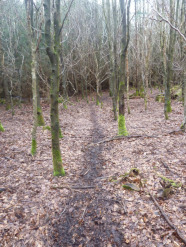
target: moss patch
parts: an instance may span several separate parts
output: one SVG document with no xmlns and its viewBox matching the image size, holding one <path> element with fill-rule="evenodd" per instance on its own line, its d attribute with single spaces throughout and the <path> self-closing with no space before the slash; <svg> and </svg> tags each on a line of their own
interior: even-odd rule
<svg viewBox="0 0 186 247">
<path fill-rule="evenodd" d="M 161 175 L 158 176 L 165 182 L 168 183 L 170 183 L 172 187 L 178 188 L 182 186 L 183 185 L 179 182 L 175 182 L 175 181 Z"/>
<path fill-rule="evenodd" d="M 53 174 L 55 176 L 65 176 L 65 172 L 63 166 L 62 167 L 62 162 L 60 150 L 56 150 L 54 149 L 52 150 L 53 156 L 53 165 L 54 169 Z"/>
<path fill-rule="evenodd" d="M 171 101 L 169 100 L 167 104 L 167 111 L 169 114 L 172 110 L 171 105 Z"/>
<path fill-rule="evenodd" d="M 36 155 L 37 145 L 37 143 L 35 139 L 32 140 L 31 154 L 34 156 Z"/>
<path fill-rule="evenodd" d="M 160 94 L 156 96 L 155 101 L 159 102 L 160 103 L 164 103 L 165 101 L 165 96 L 162 94 Z"/>
<path fill-rule="evenodd" d="M 118 123 L 118 135 L 121 136 L 128 136 L 128 134 L 125 123 L 125 119 L 124 115 L 120 114 L 119 116 Z"/>
<path fill-rule="evenodd" d="M 41 108 L 38 107 L 37 110 L 37 116 L 38 126 L 44 126 L 45 124 L 42 112 Z"/>
<path fill-rule="evenodd" d="M 4 132 L 5 131 L 0 121 L 0 132 Z"/>
<path fill-rule="evenodd" d="M 49 126 L 43 126 L 43 130 L 47 130 L 51 131 L 51 127 Z"/>
<path fill-rule="evenodd" d="M 61 129 L 59 127 L 59 138 L 61 138 L 62 140 L 63 136 Z"/>
</svg>

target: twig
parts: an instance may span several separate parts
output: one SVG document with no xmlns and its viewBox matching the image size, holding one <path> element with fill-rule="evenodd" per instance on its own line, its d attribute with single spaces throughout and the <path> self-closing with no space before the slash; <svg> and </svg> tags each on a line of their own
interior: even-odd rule
<svg viewBox="0 0 186 247">
<path fill-rule="evenodd" d="M 92 143 L 88 146 L 95 145 L 96 145 L 112 141 L 116 140 L 125 139 L 140 138 L 162 138 L 160 137 L 165 136 L 173 134 L 178 135 L 178 134 L 182 134 L 185 133 L 181 130 L 177 130 L 173 131 L 166 133 L 162 135 L 137 135 L 121 136 L 116 136 L 100 141 L 96 143 Z"/>
<path fill-rule="evenodd" d="M 79 186 L 71 186 L 73 187 L 65 186 L 52 186 L 51 189 L 67 189 L 71 190 L 76 189 L 93 189 L 96 187 L 94 186 L 87 186 L 83 187 Z"/>
<path fill-rule="evenodd" d="M 159 138 L 159 136 L 156 136 L 152 135 L 154 136 L 142 135 L 132 135 L 128 136 L 117 136 L 103 140 L 93 144 L 92 145 L 105 143 L 108 142 L 116 140 L 124 139 L 139 138 Z"/>
<path fill-rule="evenodd" d="M 186 240 L 183 235 L 177 228 L 169 219 L 168 217 L 158 203 L 152 194 L 149 192 L 149 194 L 151 197 L 153 201 L 158 208 L 162 215 L 169 225 L 169 226 L 173 228 L 181 240 L 186 244 Z"/>
</svg>

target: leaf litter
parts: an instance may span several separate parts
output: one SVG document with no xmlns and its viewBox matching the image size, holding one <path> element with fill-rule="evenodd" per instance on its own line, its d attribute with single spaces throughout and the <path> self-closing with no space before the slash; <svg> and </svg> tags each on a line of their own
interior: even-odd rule
<svg viewBox="0 0 186 247">
<path fill-rule="evenodd" d="M 131 115 L 126 114 L 127 129 L 131 136 L 156 136 L 152 138 L 126 138 L 105 142 L 106 139 L 111 139 L 117 135 L 117 122 L 113 120 L 112 103 L 107 93 L 103 93 L 103 108 L 98 107 L 92 100 L 92 94 L 88 105 L 84 99 L 77 102 L 73 98 L 66 111 L 60 105 L 60 124 L 64 138 L 60 141 L 63 162 L 67 175 L 62 178 L 53 177 L 52 170 L 50 131 L 38 127 L 38 148 L 36 157 L 30 156 L 30 147 L 32 120 L 32 106 L 24 103 L 24 107 L 15 109 L 15 115 L 12 119 L 10 111 L 6 111 L 0 105 L 1 119 L 6 131 L 0 134 L 0 196 L 0 246 L 35 246 L 40 247 L 61 246 L 65 247 L 76 246 L 96 246 L 100 247 L 119 246 L 146 247 L 161 246 L 173 247 L 185 246 L 176 233 L 167 223 L 149 195 L 148 190 L 152 193 L 163 210 L 180 232 L 185 236 L 186 224 L 185 210 L 186 206 L 185 195 L 186 134 L 177 132 L 183 119 L 182 113 L 183 109 L 181 102 L 173 101 L 173 110 L 168 121 L 164 120 L 162 103 L 155 102 L 154 98 L 157 92 L 153 92 L 149 100 L 148 110 L 145 112 L 143 99 L 134 99 L 130 100 L 131 108 Z M 174 189 L 168 198 L 157 198 L 158 190 L 162 188 L 161 183 L 162 178 L 158 174 L 183 185 L 181 187 Z M 134 178 L 125 182 L 140 187 L 140 191 L 125 190 L 122 186 L 124 182 L 118 182 L 127 173 L 134 167 L 138 168 L 140 172 L 140 182 L 144 186 L 139 185 L 139 179 Z M 46 126 L 50 126 L 49 113 L 49 106 L 44 102 L 42 103 Z"/>
</svg>

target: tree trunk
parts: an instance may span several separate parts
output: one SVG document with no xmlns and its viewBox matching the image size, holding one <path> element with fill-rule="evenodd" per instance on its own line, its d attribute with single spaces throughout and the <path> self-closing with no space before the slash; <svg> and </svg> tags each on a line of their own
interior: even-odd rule
<svg viewBox="0 0 186 247">
<path fill-rule="evenodd" d="M 140 92 L 140 84 L 138 80 L 138 34 L 137 19 L 137 0 L 135 0 L 135 51 L 136 57 L 135 72 L 135 82 L 136 92 L 136 96 L 139 96 Z"/>
<path fill-rule="evenodd" d="M 31 52 L 31 71 L 32 85 L 33 103 L 33 118 L 32 137 L 32 141 L 31 154 L 34 156 L 36 154 L 37 146 L 37 141 L 36 137 L 37 127 L 38 122 L 37 121 L 37 71 L 37 66 L 36 51 L 36 47 L 34 38 L 33 23 L 33 1 L 31 0 L 25 0 L 25 4 L 27 15 L 27 23 L 29 35 L 30 44 Z"/>
<path fill-rule="evenodd" d="M 52 46 L 51 35 L 51 23 L 50 14 L 51 16 L 50 0 L 44 0 L 45 22 L 45 33 L 46 47 L 47 45 L 46 51 L 51 63 L 51 92 L 50 96 L 51 100 L 51 109 L 50 113 L 51 119 L 51 124 L 52 144 L 53 166 L 54 172 L 54 176 L 64 176 L 65 174 L 64 167 L 63 169 L 60 149 L 59 138 L 59 116 L 58 107 L 59 85 L 59 58 L 60 36 L 60 0 L 55 0 L 54 26 L 54 47 Z"/>
<path fill-rule="evenodd" d="M 171 97 L 170 93 L 171 83 L 173 75 L 173 63 L 174 49 L 176 38 L 176 31 L 171 27 L 170 26 L 169 44 L 168 52 L 167 57 L 167 79 L 165 85 L 165 98 L 164 111 L 165 119 L 168 119 L 168 113 L 172 111 L 171 106 Z M 176 19 L 174 20 L 175 7 L 175 3 L 174 0 L 170 0 L 170 22 L 173 24 L 177 22 L 178 16 L 179 0 L 177 2 Z"/>
<path fill-rule="evenodd" d="M 45 121 L 44 120 L 41 106 L 40 101 L 40 96 L 39 87 L 39 83 L 38 78 L 36 79 L 37 81 L 36 85 L 37 89 L 37 120 L 38 126 L 43 126 L 45 125 Z"/>
<path fill-rule="evenodd" d="M 129 73 L 128 58 L 128 52 L 127 50 L 126 57 L 126 69 L 127 83 L 127 104 L 128 114 L 130 114 L 130 110 L 129 95 Z"/>
<path fill-rule="evenodd" d="M 118 86 L 118 77 L 117 54 L 117 37 L 116 39 L 117 31 L 117 15 L 116 4 L 116 0 L 114 0 L 112 1 L 113 7 L 113 22 L 114 28 L 113 47 L 113 70 L 112 77 L 111 82 L 112 80 L 113 94 L 113 105 L 114 119 L 117 120 L 117 104 Z"/>
<path fill-rule="evenodd" d="M 125 65 L 126 60 L 126 56 L 129 40 L 129 16 L 130 0 L 129 0 L 127 8 L 126 9 L 126 5 L 123 0 L 120 0 L 120 4 L 122 20 L 122 36 L 121 45 L 122 49 L 121 54 L 120 76 L 119 93 L 119 110 L 118 129 L 118 134 L 120 135 L 127 136 L 128 134 L 125 123 L 125 110 L 124 95 L 125 85 L 126 67 L 126 63 Z"/>
</svg>

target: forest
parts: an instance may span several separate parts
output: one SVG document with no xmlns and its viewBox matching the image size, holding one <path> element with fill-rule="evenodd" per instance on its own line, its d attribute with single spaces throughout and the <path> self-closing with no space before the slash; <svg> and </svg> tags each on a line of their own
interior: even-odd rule
<svg viewBox="0 0 186 247">
<path fill-rule="evenodd" d="M 186 245 L 186 199 L 185 195 L 186 163 L 186 0 L 0 0 L 0 247 L 164 247 L 182 247 Z"/>
</svg>

